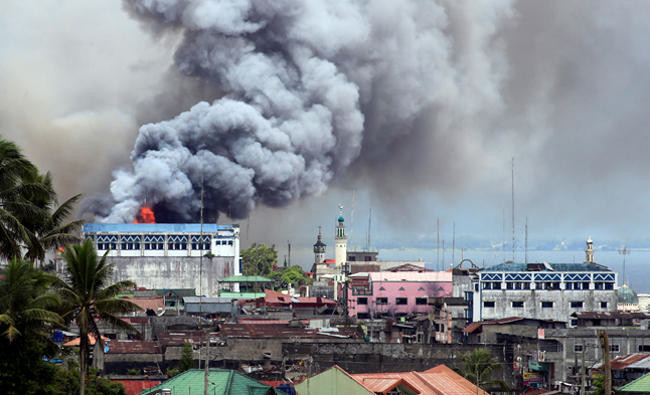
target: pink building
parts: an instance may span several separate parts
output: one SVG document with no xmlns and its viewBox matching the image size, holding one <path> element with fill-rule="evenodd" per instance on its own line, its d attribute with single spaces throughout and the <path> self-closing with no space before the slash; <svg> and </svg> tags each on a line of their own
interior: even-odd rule
<svg viewBox="0 0 650 395">
<path fill-rule="evenodd" d="M 348 306 L 350 315 L 360 318 L 371 318 L 381 316 L 401 316 L 416 313 L 428 313 L 432 311 L 432 306 L 428 304 L 428 297 L 452 296 L 452 272 L 414 272 L 383 272 L 357 273 L 349 276 Z"/>
</svg>

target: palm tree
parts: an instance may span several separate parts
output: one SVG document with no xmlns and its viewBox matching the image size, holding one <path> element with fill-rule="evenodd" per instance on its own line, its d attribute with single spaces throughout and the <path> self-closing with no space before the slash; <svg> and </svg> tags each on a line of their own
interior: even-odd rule
<svg viewBox="0 0 650 395">
<path fill-rule="evenodd" d="M 48 292 L 49 287 L 56 279 L 52 276 L 34 269 L 30 262 L 15 259 L 10 261 L 4 271 L 4 276 L 0 281 L 0 351 L 0 381 L 2 385 L 2 392 L 8 394 L 38 393 L 43 389 L 41 385 L 54 377 L 48 362 L 43 362 L 43 357 L 53 357 L 59 350 L 52 340 L 50 333 L 52 328 L 63 326 L 63 319 L 53 311 L 59 299 L 56 295 Z"/>
<path fill-rule="evenodd" d="M 132 332 L 137 332 L 130 324 L 120 319 L 117 315 L 140 309 L 138 306 L 126 300 L 117 298 L 117 295 L 128 289 L 132 288 L 136 285 L 128 280 L 110 284 L 113 265 L 106 263 L 106 253 L 99 260 L 91 239 L 87 239 L 81 244 L 75 244 L 68 247 L 63 254 L 69 279 L 61 285 L 60 293 L 67 312 L 63 316 L 68 319 L 75 318 L 80 334 L 80 381 L 81 395 L 85 390 L 85 378 L 88 367 L 89 347 L 88 335 L 92 334 L 103 350 L 103 343 L 100 332 L 95 319 L 100 319 L 113 326 Z"/>
<path fill-rule="evenodd" d="M 63 325 L 62 317 L 50 309 L 56 306 L 58 299 L 56 295 L 46 292 L 49 286 L 56 281 L 56 277 L 34 269 L 31 263 L 22 260 L 14 259 L 6 267 L 3 279 L 0 283 L 0 326 L 3 330 L 2 335 L 6 337 L 9 342 L 13 342 L 17 337 L 27 335 L 26 332 L 47 338 L 49 334 L 44 330 L 55 325 Z"/>
<path fill-rule="evenodd" d="M 21 256 L 21 247 L 30 246 L 36 242 L 35 234 L 21 221 L 26 218 L 40 218 L 43 214 L 43 210 L 25 197 L 30 196 L 43 196 L 49 193 L 45 188 L 43 184 L 33 181 L 38 172 L 35 166 L 23 156 L 19 149 L 14 143 L 0 139 L 0 256 L 9 259 Z"/>
<path fill-rule="evenodd" d="M 492 379 L 492 374 L 496 371 L 500 370 L 501 366 L 498 360 L 492 356 L 487 348 L 478 348 L 465 354 L 462 358 L 462 366 L 456 371 L 469 381 L 473 383 L 478 387 L 488 384 L 489 385 L 494 385 L 496 384 L 504 388 L 508 386 L 501 380 L 496 380 Z"/>
</svg>

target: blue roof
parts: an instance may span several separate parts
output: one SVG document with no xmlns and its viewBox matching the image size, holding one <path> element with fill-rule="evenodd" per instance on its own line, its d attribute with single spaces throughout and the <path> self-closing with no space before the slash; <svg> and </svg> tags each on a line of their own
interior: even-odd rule
<svg viewBox="0 0 650 395">
<path fill-rule="evenodd" d="M 200 233 L 202 226 L 198 223 L 152 223 L 154 224 L 146 223 L 85 223 L 83 226 L 83 232 L 138 232 L 147 233 L 152 232 L 169 233 L 173 232 L 184 233 Z M 211 223 L 203 225 L 203 232 L 208 233 L 215 233 L 218 231 L 232 231 L 232 226 L 224 225 L 219 225 Z"/>
<path fill-rule="evenodd" d="M 605 266 L 593 263 L 546 263 L 553 269 L 550 271 L 558 272 L 610 272 L 611 270 Z M 523 263 L 502 263 L 480 270 L 484 272 L 515 272 L 538 271 L 540 270 L 528 270 L 527 268 L 527 264 Z M 529 263 L 528 265 L 544 265 L 540 263 Z M 549 270 L 545 268 L 540 271 L 549 271 Z"/>
</svg>

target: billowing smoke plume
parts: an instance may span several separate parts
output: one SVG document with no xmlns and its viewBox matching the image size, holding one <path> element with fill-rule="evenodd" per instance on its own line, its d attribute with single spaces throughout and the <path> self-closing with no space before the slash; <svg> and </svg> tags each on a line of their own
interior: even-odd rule
<svg viewBox="0 0 650 395">
<path fill-rule="evenodd" d="M 346 174 L 350 165 L 362 155 L 381 157 L 390 152 L 393 144 L 411 134 L 424 114 L 435 113 L 435 123 L 450 128 L 479 114 L 499 110 L 501 103 L 499 92 L 504 70 L 502 54 L 495 36 L 502 21 L 512 15 L 509 2 L 484 2 L 466 10 L 454 2 L 374 0 L 307 1 L 301 0 L 131 0 L 125 7 L 158 34 L 166 30 L 183 32 L 184 37 L 175 53 L 175 64 L 182 74 L 199 78 L 224 94 L 211 103 L 201 102 L 170 120 L 141 126 L 132 155 L 133 169 L 117 171 L 110 188 L 115 204 L 105 221 L 131 221 L 145 202 L 169 220 L 196 220 L 203 186 L 209 216 L 222 212 L 233 218 L 244 218 L 256 204 L 280 206 L 300 197 L 323 193 L 332 181 Z M 448 15 L 456 14 L 473 23 L 454 42 Z"/>
</svg>

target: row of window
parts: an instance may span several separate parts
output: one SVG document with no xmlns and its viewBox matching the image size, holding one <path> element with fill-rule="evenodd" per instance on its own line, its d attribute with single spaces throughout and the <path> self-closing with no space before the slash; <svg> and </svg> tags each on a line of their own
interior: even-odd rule
<svg viewBox="0 0 650 395">
<path fill-rule="evenodd" d="M 531 282 L 506 282 L 505 290 L 527 290 L 531 289 Z M 560 290 L 560 282 L 535 282 L 535 289 L 540 290 Z M 565 282 L 565 290 L 589 290 L 589 282 Z M 499 290 L 504 289 L 501 282 L 482 282 L 482 289 L 487 290 Z M 614 282 L 594 282 L 594 289 L 599 290 L 614 290 Z"/>
<path fill-rule="evenodd" d="M 141 243 L 124 242 L 119 244 L 122 250 L 140 250 Z M 144 243 L 144 250 L 164 250 L 164 243 Z M 188 243 L 167 243 L 168 250 L 187 250 Z M 97 249 L 100 250 L 109 250 L 107 249 L 116 250 L 117 249 L 118 243 L 97 243 Z M 210 250 L 210 247 L 209 243 L 191 243 L 191 250 Z M 233 246 L 233 241 L 231 240 L 220 240 L 215 242 L 216 245 L 226 245 Z"/>
<path fill-rule="evenodd" d="M 408 297 L 395 297 L 395 305 L 408 305 Z M 415 305 L 428 305 L 428 297 L 415 297 Z M 374 300 L 376 305 L 388 305 L 388 297 L 378 297 Z M 357 297 L 357 305 L 368 305 L 368 297 Z"/>
<path fill-rule="evenodd" d="M 610 352 L 612 352 L 616 353 L 620 352 L 620 346 L 617 344 L 610 344 L 609 349 L 610 347 Z M 578 344 L 574 345 L 574 352 L 582 352 L 584 348 L 582 344 Z M 641 353 L 642 349 L 647 350 L 645 349 L 650 350 L 650 346 L 643 345 L 639 345 L 639 350 Z"/>
<path fill-rule="evenodd" d="M 581 301 L 570 301 L 570 308 L 583 308 L 583 302 Z M 553 308 L 555 303 L 551 301 L 541 301 L 541 308 Z M 483 301 L 483 308 L 495 308 L 495 301 Z M 524 308 L 524 301 L 512 301 L 512 308 Z M 599 306 L 603 309 L 607 309 L 608 303 L 605 301 L 601 301 Z"/>
</svg>

